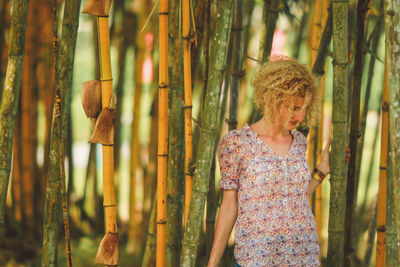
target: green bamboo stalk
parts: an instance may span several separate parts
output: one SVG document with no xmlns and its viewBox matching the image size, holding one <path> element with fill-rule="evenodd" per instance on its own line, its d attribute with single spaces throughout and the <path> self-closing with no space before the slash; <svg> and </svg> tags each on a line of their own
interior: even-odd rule
<svg viewBox="0 0 400 267">
<path fill-rule="evenodd" d="M 149 220 L 147 238 L 145 250 L 142 262 L 142 267 L 152 267 L 156 266 L 156 243 L 157 239 L 156 228 L 156 210 L 157 212 L 156 205 L 157 201 L 156 200 L 157 196 L 155 193 Z"/>
<path fill-rule="evenodd" d="M 188 225 L 183 238 L 180 265 L 186 267 L 195 265 L 202 221 L 205 201 L 209 183 L 209 176 L 211 169 L 212 154 L 214 151 L 218 117 L 217 110 L 219 101 L 218 97 L 222 82 L 223 77 L 223 73 L 226 67 L 226 59 L 233 12 L 233 2 L 228 0 L 216 2 L 216 10 L 217 14 L 213 48 L 211 56 L 210 69 L 204 105 L 203 117 L 201 122 L 199 144 L 201 144 L 197 152 L 196 164 L 196 168 L 193 180 L 193 189 L 188 220 Z"/>
<path fill-rule="evenodd" d="M 271 0 L 273 1 L 264 0 L 263 3 L 262 20 L 260 37 L 260 41 L 258 57 L 259 66 L 268 61 L 271 52 L 276 22 L 279 14 L 279 6 L 280 0 Z M 261 119 L 261 115 L 256 110 L 254 106 L 253 108 L 248 122 L 252 123 Z"/>
<path fill-rule="evenodd" d="M 166 266 L 171 267 L 179 266 L 179 262 L 182 236 L 183 197 L 185 176 L 185 164 L 184 152 L 185 147 L 184 126 L 184 111 L 183 107 L 184 99 L 184 87 L 182 37 L 179 27 L 170 27 L 169 32 L 168 57 L 173 61 L 169 65 L 169 100 L 170 98 L 169 123 L 168 165 L 167 184 L 167 199 L 168 203 L 167 207 L 166 242 Z M 170 1 L 169 11 L 170 13 L 168 25 L 179 25 L 180 1 Z"/>
<path fill-rule="evenodd" d="M 327 55 L 328 55 L 329 45 L 331 41 L 332 37 L 332 8 L 330 5 L 328 16 L 326 20 L 324 28 L 320 42 L 317 55 L 315 60 L 313 64 L 312 72 L 313 76 L 317 79 L 318 83 L 320 82 L 321 78 L 324 74 L 325 73 L 324 68 Z"/>
<path fill-rule="evenodd" d="M 204 27 L 203 48 L 202 52 L 203 56 L 202 81 L 202 86 L 201 88 L 202 92 L 200 100 L 200 110 L 197 122 L 194 126 L 193 136 L 192 140 L 193 146 L 192 150 L 193 154 L 193 158 L 192 159 L 194 163 L 196 159 L 200 135 L 199 123 L 201 123 L 203 116 L 204 106 L 206 91 L 208 80 L 210 49 L 209 41 L 210 37 L 210 13 L 211 9 L 210 4 L 211 6 L 210 0 L 206 0 L 204 14 Z M 193 56 L 196 53 L 192 53 Z M 193 74 L 192 77 L 196 77 Z M 193 67 L 192 70 L 193 73 Z M 193 88 L 196 89 L 196 87 Z"/>
<path fill-rule="evenodd" d="M 66 121 L 67 123 L 69 109 L 66 108 L 66 104 L 72 85 L 72 75 L 79 17 L 80 0 L 70 0 L 65 2 L 62 30 L 62 35 L 59 48 L 58 50 L 57 28 L 58 30 L 56 1 L 54 2 L 53 19 L 53 37 L 55 56 L 55 78 L 56 84 L 51 136 L 49 167 L 47 177 L 45 205 L 45 210 L 43 226 L 43 237 L 42 266 L 57 266 L 57 256 L 58 234 L 61 206 L 60 205 L 61 201 L 65 201 L 62 208 L 67 208 L 66 195 L 60 196 L 63 191 L 61 179 L 65 179 L 63 167 L 65 154 L 64 141 L 67 136 Z M 64 220 L 68 221 L 68 208 L 64 214 Z M 67 240 L 67 250 L 69 245 Z"/>
<path fill-rule="evenodd" d="M 370 158 L 369 163 L 367 166 L 369 166 L 368 172 L 365 184 L 365 188 L 364 193 L 363 200 L 359 209 L 357 217 L 357 221 L 362 221 L 362 219 L 365 215 L 367 203 L 368 192 L 369 192 L 372 179 L 373 175 L 373 162 L 375 158 L 373 153 Z M 374 139 L 371 147 L 372 151 L 376 151 L 378 142 L 379 131 L 379 127 L 381 118 L 380 113 L 381 115 L 381 105 L 379 105 L 377 112 L 379 120 L 375 129 L 374 134 Z M 355 240 L 354 244 L 356 244 L 360 245 L 359 239 L 360 241 L 361 236 L 366 229 L 367 225 L 361 224 L 361 223 L 357 225 L 355 236 Z M 382 102 L 382 97 L 381 95 L 379 104 L 380 103 Z"/>
<path fill-rule="evenodd" d="M 400 90 L 399 92 L 400 84 L 400 70 L 399 66 L 400 50 L 399 28 L 400 22 L 400 5 L 396 2 L 385 0 L 384 2 L 385 18 L 386 40 L 387 61 L 388 67 L 388 75 L 389 79 L 388 83 L 389 95 L 389 116 L 390 134 L 391 154 L 390 158 L 392 162 L 392 181 L 394 193 L 394 203 L 400 203 L 400 149 L 399 151 L 400 143 Z M 400 226 L 400 205 L 395 205 L 395 219 L 397 230 Z M 397 231 L 397 237 L 400 241 L 400 231 Z M 400 246 L 398 246 L 398 253 L 400 258 Z"/>
<path fill-rule="evenodd" d="M 307 24 L 309 20 L 309 18 L 312 13 L 311 6 L 310 8 L 311 1 L 305 1 L 299 4 L 303 5 L 301 7 L 303 11 L 300 22 L 300 24 L 295 28 L 297 32 L 295 41 L 293 46 L 294 46 L 292 54 L 292 58 L 296 58 L 299 59 L 300 52 L 301 48 L 301 45 L 305 35 L 305 31 L 308 30 Z M 310 48 L 313 49 L 314 47 Z"/>
<path fill-rule="evenodd" d="M 360 113 L 360 99 L 362 76 L 364 64 L 364 58 L 366 51 L 363 47 L 364 45 L 364 37 L 365 17 L 369 1 L 367 0 L 359 0 L 357 4 L 357 23 L 356 32 L 355 57 L 353 73 L 352 104 L 350 134 L 350 143 L 349 147 L 351 154 L 349 161 L 347 176 L 346 206 L 345 227 L 345 248 L 344 252 L 345 262 L 344 266 L 349 267 L 353 265 L 354 250 L 353 237 L 353 216 L 357 198 L 356 177 L 356 165 L 358 141 L 361 136 L 359 123 Z"/>
<path fill-rule="evenodd" d="M 258 60 L 259 64 L 265 63 L 270 55 L 272 47 L 273 39 L 276 23 L 279 13 L 279 6 L 280 0 L 271 0 L 273 1 L 264 0 L 261 31 L 260 40 L 259 55 Z"/>
<path fill-rule="evenodd" d="M 377 220 L 377 197 L 374 201 L 372 221 L 369 222 L 368 230 L 367 247 L 364 256 L 363 262 L 363 266 L 370 266 L 370 262 L 372 257 L 372 251 L 374 247 L 375 243 L 376 230 Z"/>
<path fill-rule="evenodd" d="M 15 120 L 18 106 L 20 91 L 22 69 L 22 65 L 24 56 L 26 26 L 29 2 L 28 0 L 14 0 L 13 5 L 13 10 L 11 23 L 7 70 L 5 80 L 1 106 L 0 111 L 0 245 L 5 235 L 5 220 L 6 198 L 8 187 L 11 168 L 11 161 L 12 147 L 14 132 Z"/>
<path fill-rule="evenodd" d="M 368 109 L 371 91 L 372 84 L 372 80 L 375 66 L 375 60 L 378 46 L 381 36 L 382 36 L 383 16 L 379 16 L 378 20 L 372 34 L 371 39 L 369 39 L 368 44 L 371 43 L 370 50 L 371 48 L 371 52 L 368 71 L 367 81 L 364 100 L 363 107 L 361 115 L 361 132 L 360 130 L 362 136 L 360 144 L 358 147 L 357 155 L 360 155 L 357 159 L 357 164 L 356 166 L 361 166 L 362 159 L 363 155 L 362 150 L 363 150 L 365 138 Z M 360 173 L 361 167 L 356 167 L 356 177 L 357 189 L 360 177 Z M 360 209 L 360 216 L 362 216 L 362 209 Z M 364 199 L 365 202 L 365 196 Z"/>
<path fill-rule="evenodd" d="M 328 229 L 328 266 L 336 267 L 343 266 L 344 262 L 344 224 L 345 220 L 346 188 L 346 149 L 345 145 L 347 142 L 348 84 L 348 48 L 347 43 L 348 33 L 347 29 L 348 11 L 348 1 L 343 1 L 333 0 L 332 4 L 333 24 L 333 66 L 334 70 L 333 85 L 333 108 L 332 121 L 333 135 L 332 146 L 330 185 L 331 183 L 330 199 L 329 222 Z"/>
<path fill-rule="evenodd" d="M 8 18 L 6 16 L 7 12 L 8 0 L 5 0 L 0 3 L 0 32 L 3 34 L 0 34 L 0 84 L 3 84 L 4 73 L 3 72 L 3 57 L 2 57 L 4 45 L 5 45 L 5 40 L 4 36 L 5 36 L 4 32 L 6 31 L 7 27 L 6 19 Z M 0 87 L 0 101 L 3 94 L 3 87 Z"/>
<path fill-rule="evenodd" d="M 387 199 L 386 206 L 387 208 L 386 215 L 386 267 L 399 266 L 399 258 L 397 250 L 398 248 L 398 241 L 397 236 L 398 228 L 396 227 L 395 216 L 394 211 L 395 213 L 395 206 L 396 204 L 394 198 L 393 182 L 392 163 L 389 159 L 388 161 L 387 179 Z M 390 156 L 390 135 L 389 138 L 389 150 L 388 152 Z"/>
<path fill-rule="evenodd" d="M 218 203 L 217 193 L 215 189 L 215 178 L 216 160 L 216 156 L 218 145 L 222 132 L 225 120 L 226 107 L 228 98 L 228 92 L 229 88 L 224 86 L 221 93 L 222 95 L 222 99 L 220 104 L 218 108 L 218 121 L 214 149 L 209 182 L 209 190 L 207 194 L 206 223 L 207 247 L 207 260 L 211 251 L 214 237 L 214 228 Z"/>
<path fill-rule="evenodd" d="M 244 72 L 242 69 L 243 60 L 242 41 L 243 24 L 242 19 L 242 13 L 243 5 L 242 1 L 235 0 L 235 9 L 233 17 L 232 34 L 232 50 L 236 52 L 232 56 L 232 65 L 230 95 L 229 118 L 228 122 L 229 130 L 237 129 L 237 120 L 238 98 L 238 93 L 240 82 L 240 78 L 244 76 Z"/>
</svg>

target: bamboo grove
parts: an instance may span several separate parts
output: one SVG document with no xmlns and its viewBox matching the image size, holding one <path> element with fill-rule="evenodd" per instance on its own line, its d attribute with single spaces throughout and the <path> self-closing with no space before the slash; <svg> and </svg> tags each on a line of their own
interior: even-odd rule
<svg viewBox="0 0 400 267">
<path fill-rule="evenodd" d="M 218 188 L 220 176 L 217 150 L 220 139 L 229 131 L 257 121 L 260 116 L 254 108 L 251 80 L 258 67 L 278 55 L 293 57 L 310 68 L 318 85 L 320 101 L 320 119 L 316 127 L 306 128 L 301 125 L 297 129 L 308 137 L 307 161 L 312 169 L 319 161 L 323 145 L 331 138 L 331 175 L 309 200 L 317 222 L 322 266 L 399 266 L 400 203 L 400 55 L 399 6 L 397 1 L 375 0 L 342 1 L 336 0 L 263 1 L 195 0 L 36 0 L 2 0 L 0 7 L 0 266 L 90 266 L 94 263 L 106 266 L 206 266 L 214 237 L 215 221 L 222 195 Z M 219 266 L 233 266 L 234 237 L 232 233 Z M 346 144 L 352 154 L 346 163 Z"/>
</svg>

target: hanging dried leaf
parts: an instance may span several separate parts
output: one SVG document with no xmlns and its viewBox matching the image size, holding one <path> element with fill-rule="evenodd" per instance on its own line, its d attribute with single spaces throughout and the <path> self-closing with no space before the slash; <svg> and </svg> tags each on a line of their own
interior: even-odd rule
<svg viewBox="0 0 400 267">
<path fill-rule="evenodd" d="M 112 2 L 112 0 L 87 0 L 83 13 L 92 14 L 92 15 L 101 16 L 109 16 L 110 7 Z"/>
<path fill-rule="evenodd" d="M 97 119 L 93 133 L 89 141 L 91 143 L 99 143 L 105 145 L 113 145 L 114 143 L 114 129 L 115 113 L 115 109 L 104 108 Z"/>
<path fill-rule="evenodd" d="M 118 242 L 119 240 L 118 233 L 112 233 L 108 232 L 103 238 L 99 246 L 94 264 L 103 264 L 109 266 L 114 266 L 118 265 Z"/>
<path fill-rule="evenodd" d="M 97 80 L 83 82 L 81 96 L 81 100 L 86 116 L 92 118 L 96 118 L 99 114 L 100 113 L 102 108 L 101 101 L 101 82 Z"/>
</svg>

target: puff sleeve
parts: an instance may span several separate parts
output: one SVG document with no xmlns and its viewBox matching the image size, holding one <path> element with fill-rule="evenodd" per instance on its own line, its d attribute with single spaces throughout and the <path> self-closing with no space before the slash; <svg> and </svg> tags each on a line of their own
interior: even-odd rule
<svg viewBox="0 0 400 267">
<path fill-rule="evenodd" d="M 218 149 L 218 158 L 220 169 L 221 177 L 218 190 L 237 190 L 239 186 L 239 178 L 241 166 L 240 153 L 240 143 L 236 135 L 229 133 L 223 137 L 219 144 Z"/>
</svg>

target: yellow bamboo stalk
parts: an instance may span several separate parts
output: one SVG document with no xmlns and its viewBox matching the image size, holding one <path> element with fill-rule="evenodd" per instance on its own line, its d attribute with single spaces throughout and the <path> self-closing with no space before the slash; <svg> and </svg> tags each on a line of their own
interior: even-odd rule
<svg viewBox="0 0 400 267">
<path fill-rule="evenodd" d="M 116 207 L 114 183 L 114 149 L 113 145 L 102 145 L 103 159 L 103 185 L 104 199 L 103 203 L 105 215 L 105 229 L 106 233 L 118 233 L 116 222 Z M 98 30 L 99 48 L 100 70 L 100 76 L 102 92 L 102 109 L 109 107 L 110 102 L 113 95 L 112 86 L 112 75 L 111 68 L 110 49 L 109 28 L 108 17 L 97 17 Z"/>
<path fill-rule="evenodd" d="M 136 172 L 139 167 L 140 143 L 139 137 L 141 101 L 142 93 L 142 88 L 143 80 L 142 82 L 143 71 L 142 73 L 144 58 L 144 45 L 143 34 L 141 34 L 137 43 L 137 48 L 135 54 L 135 82 L 134 105 L 134 116 L 132 128 L 131 147 L 131 171 L 129 207 L 129 220 L 128 243 L 127 249 L 128 253 L 133 253 L 139 244 L 137 241 L 138 233 L 138 228 L 137 230 L 138 223 L 135 215 L 136 213 Z"/>
<path fill-rule="evenodd" d="M 386 218 L 386 203 L 387 181 L 387 165 L 388 143 L 389 115 L 388 113 L 389 109 L 388 80 L 387 59 L 385 62 L 385 66 L 384 83 L 382 101 L 382 112 L 381 135 L 381 147 L 379 179 L 378 199 L 377 210 L 377 242 L 376 263 L 376 267 L 385 267 L 386 242 L 385 238 Z"/>
<path fill-rule="evenodd" d="M 168 122 L 168 0 L 160 0 L 159 13 L 159 123 L 158 146 L 158 159 L 157 182 L 157 232 L 156 265 L 158 267 L 165 267 L 166 239 L 166 186 L 167 170 Z"/>
<path fill-rule="evenodd" d="M 328 17 L 327 6 L 329 5 L 329 1 L 325 0 L 316 0 L 314 5 L 311 28 L 309 38 L 310 55 L 311 63 L 312 65 L 315 61 L 318 51 L 317 49 L 321 39 L 323 27 L 322 22 L 326 20 L 327 15 Z M 325 87 L 324 86 L 324 75 L 321 80 L 319 85 L 320 89 L 320 96 L 322 101 L 321 106 L 319 125 L 318 129 L 314 128 L 310 128 L 310 137 L 309 142 L 311 142 L 311 147 L 309 146 L 307 157 L 308 163 L 314 163 L 314 158 L 315 156 L 314 151 L 315 145 L 317 148 L 317 162 L 321 161 L 321 155 L 323 139 L 323 124 L 324 110 L 323 103 Z M 318 186 L 316 190 L 315 195 L 315 203 L 314 210 L 320 245 L 322 238 L 322 233 L 321 235 L 323 213 L 322 206 L 323 195 L 322 194 L 322 186 Z M 315 144 L 315 134 L 317 134 L 317 141 Z M 311 138 L 314 140 L 313 142 Z"/>
<path fill-rule="evenodd" d="M 192 188 L 192 179 L 193 175 L 190 169 L 190 167 L 192 160 L 192 102 L 191 69 L 190 30 L 190 6 L 189 0 L 183 0 L 182 5 L 183 31 L 183 41 L 184 63 L 184 81 L 185 103 L 184 107 L 185 113 L 185 214 L 185 228 L 186 226 L 189 211 Z"/>
</svg>

